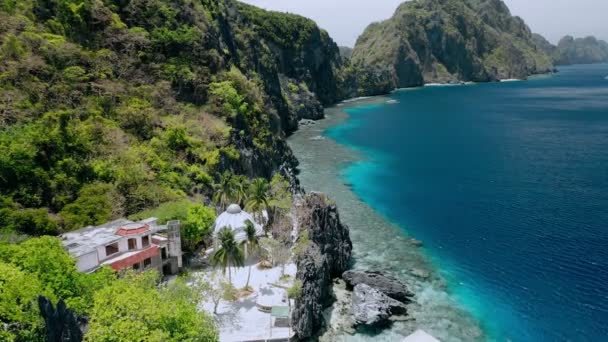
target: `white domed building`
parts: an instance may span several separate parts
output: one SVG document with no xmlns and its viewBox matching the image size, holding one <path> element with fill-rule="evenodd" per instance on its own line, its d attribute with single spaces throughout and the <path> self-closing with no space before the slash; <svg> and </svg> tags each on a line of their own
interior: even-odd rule
<svg viewBox="0 0 608 342">
<path fill-rule="evenodd" d="M 246 226 L 246 221 L 250 221 L 253 222 L 256 229 L 256 235 L 260 236 L 264 234 L 263 227 L 256 222 L 251 214 L 241 209 L 240 205 L 232 204 L 220 215 L 219 215 L 215 221 L 213 228 L 213 236 L 215 240 L 220 230 L 225 227 L 231 228 L 234 233 L 236 242 L 246 241 L 247 237 L 245 230 Z"/>
</svg>

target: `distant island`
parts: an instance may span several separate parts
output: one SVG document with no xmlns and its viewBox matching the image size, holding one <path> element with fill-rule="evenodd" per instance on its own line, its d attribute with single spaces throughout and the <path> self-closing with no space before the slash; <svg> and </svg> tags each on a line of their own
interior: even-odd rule
<svg viewBox="0 0 608 342">
<path fill-rule="evenodd" d="M 512 16 L 507 6 L 501 0 L 476 0 L 456 1 L 421 0 L 402 3 L 391 18 L 382 22 L 371 24 L 359 38 L 352 54 L 352 63 L 361 67 L 387 70 L 395 87 L 406 87 L 417 86 L 427 83 L 448 83 L 465 81 L 484 82 L 506 79 L 524 79 L 531 75 L 550 72 L 554 69 L 552 59 L 534 43 L 532 32 L 521 18 Z"/>
<path fill-rule="evenodd" d="M 598 63 L 604 63 L 608 62 L 608 43 L 593 36 L 589 36 L 584 38 L 575 38 L 571 36 L 565 36 L 558 42 L 557 46 L 553 45 L 540 35 L 534 33 L 534 40 L 537 46 L 548 54 L 552 58 L 555 65 L 589 64 Z"/>
</svg>

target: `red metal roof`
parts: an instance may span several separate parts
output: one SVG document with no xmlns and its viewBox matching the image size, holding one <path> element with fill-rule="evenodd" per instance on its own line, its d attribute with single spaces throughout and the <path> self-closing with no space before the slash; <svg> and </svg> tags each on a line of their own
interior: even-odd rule
<svg viewBox="0 0 608 342">
<path fill-rule="evenodd" d="M 139 234 L 147 231 L 150 230 L 149 226 L 146 224 L 128 224 L 130 225 L 123 226 L 118 229 L 115 234 L 118 235 L 123 236 Z"/>
</svg>

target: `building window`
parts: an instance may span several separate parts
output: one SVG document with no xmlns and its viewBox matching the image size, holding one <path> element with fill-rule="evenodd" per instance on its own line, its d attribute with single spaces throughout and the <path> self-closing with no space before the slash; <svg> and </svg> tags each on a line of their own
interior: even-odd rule
<svg viewBox="0 0 608 342">
<path fill-rule="evenodd" d="M 151 265 L 151 258 L 146 258 L 148 259 L 145 259 L 143 263 L 144 263 L 144 269 L 146 269 L 150 267 Z"/>
<path fill-rule="evenodd" d="M 119 251 L 118 243 L 114 243 L 114 244 L 109 245 L 105 247 L 106 256 L 109 256 L 118 253 Z"/>
<path fill-rule="evenodd" d="M 137 264 L 133 264 L 133 270 L 138 271 L 140 268 L 140 263 L 135 263 Z"/>
<path fill-rule="evenodd" d="M 161 256 L 163 260 L 167 259 L 167 252 L 166 248 L 162 248 L 161 251 Z"/>
<path fill-rule="evenodd" d="M 135 238 L 130 238 L 132 239 L 128 239 L 128 248 L 129 250 L 133 250 L 137 248 L 137 242 Z"/>
<path fill-rule="evenodd" d="M 150 244 L 150 237 L 149 235 L 147 236 L 142 237 L 142 247 L 144 248 L 149 246 Z"/>
</svg>

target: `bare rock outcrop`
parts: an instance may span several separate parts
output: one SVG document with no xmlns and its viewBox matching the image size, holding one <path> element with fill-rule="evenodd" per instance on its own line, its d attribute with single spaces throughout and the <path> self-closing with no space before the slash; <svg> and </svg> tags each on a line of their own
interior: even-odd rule
<svg viewBox="0 0 608 342">
<path fill-rule="evenodd" d="M 408 289 L 406 285 L 402 283 L 397 279 L 393 277 L 385 275 L 379 272 L 369 271 L 355 271 L 351 270 L 343 273 L 342 277 L 347 284 L 347 288 L 352 289 L 361 284 L 365 284 L 398 301 L 405 303 L 409 303 L 413 295 Z"/>
<path fill-rule="evenodd" d="M 301 201 L 298 207 L 299 212 L 298 219 L 301 237 L 305 231 L 309 243 L 296 258 L 298 271 L 296 277 L 302 284 L 302 295 L 296 300 L 292 313 L 292 327 L 298 338 L 304 339 L 312 338 L 324 324 L 323 311 L 332 301 L 331 291 L 332 279 L 340 276 L 349 266 L 352 253 L 352 247 L 348 227 L 341 223 L 336 205 L 328 200 L 325 195 L 318 193 L 312 193 L 305 196 Z"/>
<path fill-rule="evenodd" d="M 389 297 L 376 289 L 366 284 L 362 283 L 354 287 L 352 303 L 352 309 L 355 325 L 364 325 L 378 327 L 384 326 L 390 324 L 390 317 L 393 315 L 404 315 L 407 311 L 405 304 Z"/>
</svg>

